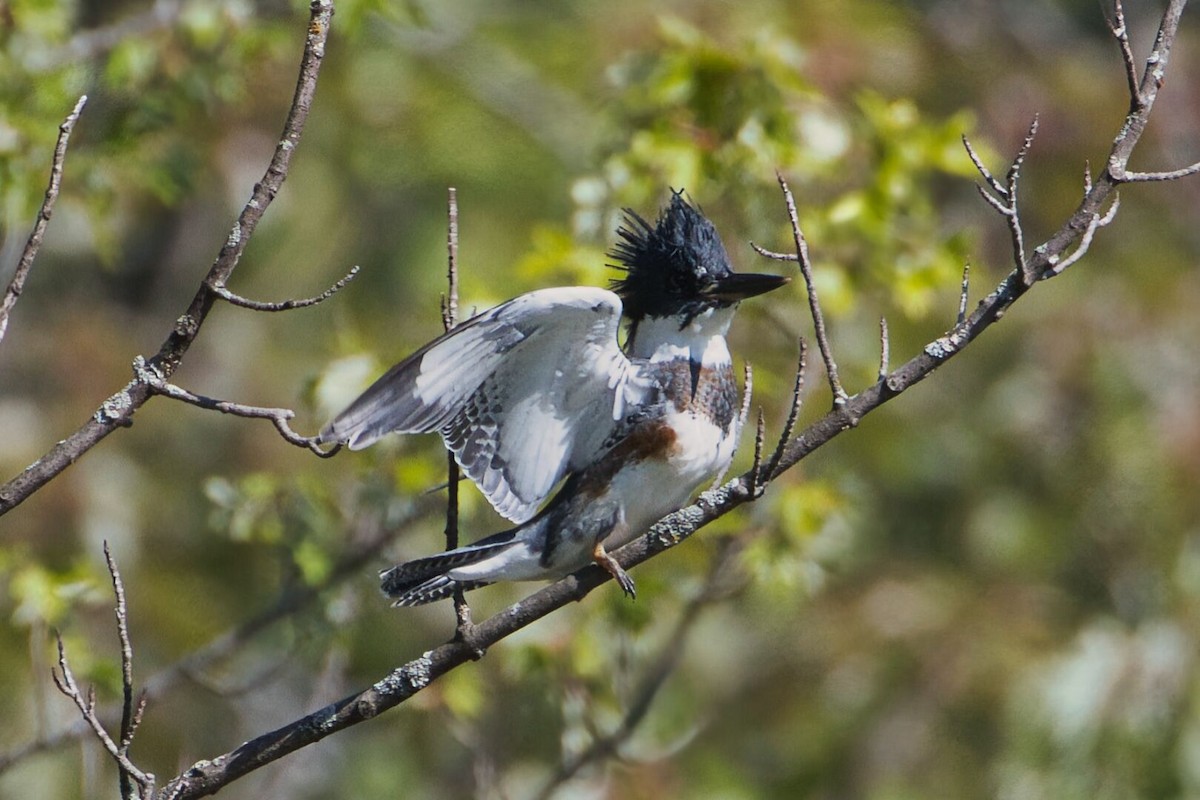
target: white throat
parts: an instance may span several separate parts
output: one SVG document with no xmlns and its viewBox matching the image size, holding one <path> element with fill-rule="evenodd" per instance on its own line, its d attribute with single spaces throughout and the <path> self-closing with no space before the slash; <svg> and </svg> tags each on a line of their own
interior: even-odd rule
<svg viewBox="0 0 1200 800">
<path fill-rule="evenodd" d="M 654 362 L 687 359 L 711 367 L 730 363 L 731 359 L 725 337 L 732 320 L 736 306 L 709 309 L 697 315 L 681 329 L 679 317 L 645 317 L 638 324 L 629 346 L 630 356 L 644 358 Z"/>
</svg>

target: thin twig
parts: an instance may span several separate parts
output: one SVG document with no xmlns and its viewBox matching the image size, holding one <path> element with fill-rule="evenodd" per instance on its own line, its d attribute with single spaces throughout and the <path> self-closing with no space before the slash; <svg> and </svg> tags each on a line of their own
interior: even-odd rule
<svg viewBox="0 0 1200 800">
<path fill-rule="evenodd" d="M 747 360 L 744 365 L 743 399 L 738 418 L 738 431 L 743 430 L 749 416 L 753 394 L 753 369 L 750 361 Z"/>
<path fill-rule="evenodd" d="M 961 139 L 968 156 L 978 171 L 995 194 L 1001 197 L 1007 197 L 1007 190 L 1004 185 L 997 180 L 991 173 L 973 147 L 967 136 L 963 134 Z"/>
<path fill-rule="evenodd" d="M 1122 0 L 1114 0 L 1113 19 L 1109 21 L 1110 31 L 1118 43 L 1124 65 L 1130 99 L 1130 106 L 1131 112 L 1137 109 L 1142 101 L 1139 85 L 1136 60 L 1132 50 L 1128 35 L 1128 30 L 1124 13 Z"/>
<path fill-rule="evenodd" d="M 964 265 L 960 287 L 960 294 L 958 310 L 956 321 L 956 326 L 962 325 L 966 318 L 969 299 L 970 279 L 970 263 L 968 260 Z"/>
<path fill-rule="evenodd" d="M 1171 171 L 1151 172 L 1135 172 L 1122 170 L 1118 181 L 1123 183 L 1142 182 L 1156 182 L 1177 180 L 1200 173 L 1200 161 L 1186 167 Z"/>
<path fill-rule="evenodd" d="M 140 357 L 135 358 L 133 369 L 138 380 L 148 386 L 153 393 L 201 408 L 244 418 L 267 419 L 271 421 L 282 438 L 289 443 L 307 449 L 322 458 L 331 457 L 340 450 L 341 444 L 336 444 L 328 450 L 323 450 L 318 443 L 317 437 L 306 437 L 295 432 L 287 422 L 295 417 L 295 412 L 290 409 L 252 406 L 208 397 L 193 393 L 167 381 Z"/>
<path fill-rule="evenodd" d="M 1005 200 L 1000 199 L 991 193 L 982 185 L 976 183 L 976 188 L 982 198 L 1000 214 L 1006 216 L 1010 216 L 1010 210 Z"/>
<path fill-rule="evenodd" d="M 784 195 L 788 216 L 792 229 L 798 263 L 805 283 L 818 347 L 824 362 L 828 379 L 833 396 L 834 408 L 843 405 L 848 396 L 840 382 L 837 368 L 827 336 L 823 315 L 813 277 L 813 269 L 809 257 L 807 243 L 799 224 L 795 201 L 787 182 L 781 173 L 776 172 L 777 180 Z"/>
<path fill-rule="evenodd" d="M 344 276 L 319 295 L 303 299 L 289 299 L 277 302 L 255 301 L 234 293 L 222 284 L 211 285 L 210 289 L 219 297 L 236 306 L 250 310 L 266 312 L 280 312 L 317 305 L 327 300 L 338 292 L 358 275 L 360 268 L 356 265 Z"/>
<path fill-rule="evenodd" d="M 762 495 L 762 473 L 765 438 L 765 425 L 763 412 L 760 406 L 757 416 L 754 444 L 754 451 L 751 468 L 747 474 L 748 478 L 748 491 L 750 497 L 756 498 Z"/>
<path fill-rule="evenodd" d="M 791 406 L 774 452 L 763 474 L 763 481 L 764 485 L 774 478 L 786 448 L 790 442 L 801 411 L 807 366 L 807 341 L 801 336 L 798 345 L 798 355 L 794 378 Z"/>
<path fill-rule="evenodd" d="M 886 317 L 880 317 L 880 359 L 878 377 L 881 381 L 886 379 L 889 370 L 890 354 L 890 339 L 888 325 Z"/>
<path fill-rule="evenodd" d="M 447 236 L 447 249 L 448 265 L 447 274 L 448 290 L 443 299 L 443 320 L 444 330 L 448 331 L 456 325 L 458 320 L 458 218 L 457 195 L 455 187 L 449 187 L 447 210 L 448 219 Z"/>
<path fill-rule="evenodd" d="M 1076 263 L 1088 252 L 1096 232 L 1099 228 L 1107 226 L 1114 220 L 1120 206 L 1120 196 L 1114 193 L 1112 203 L 1108 211 L 1104 215 L 1094 214 L 1081 237 L 1074 251 L 1054 264 L 1042 274 L 1042 279 L 1056 276 L 1061 274 L 1068 268 Z"/>
<path fill-rule="evenodd" d="M 1039 126 L 1039 117 L 1035 114 L 1030 124 L 1027 134 L 1017 155 L 1010 166 L 1007 176 L 1007 190 L 1008 212 L 1006 216 L 1011 234 L 1014 257 L 1025 282 L 1029 283 L 1036 279 L 1027 263 L 1023 231 L 1019 213 L 1017 192 L 1021 169 L 1030 150 Z"/>
<path fill-rule="evenodd" d="M 103 552 L 112 583 L 115 600 L 115 613 L 118 637 L 121 651 L 121 658 L 123 697 L 119 747 L 121 753 L 127 756 L 141 715 L 135 708 L 134 692 L 132 671 L 133 659 L 132 645 L 128 630 L 126 597 L 122 578 L 108 543 L 106 539 L 103 543 Z M 127 798 L 132 796 L 131 776 L 122 766 L 120 772 L 121 796 Z"/>
<path fill-rule="evenodd" d="M 760 255 L 769 259 L 782 261 L 797 262 L 799 259 L 795 253 L 782 253 L 769 250 L 760 246 L 753 242 L 750 242 L 750 246 Z"/>
<path fill-rule="evenodd" d="M 53 154 L 49 182 L 32 230 L 0 303 L 0 340 L 4 339 L 10 314 L 21 294 L 26 280 L 42 244 L 46 228 L 52 215 L 54 206 L 60 192 L 64 161 L 70 136 L 88 99 L 84 94 L 78 100 L 70 113 L 59 127 L 59 133 Z"/>
<path fill-rule="evenodd" d="M 442 316 L 444 329 L 447 333 L 457 325 L 459 300 L 458 275 L 458 256 L 459 238 L 457 192 L 455 187 L 448 187 L 447 205 L 447 292 L 442 301 Z M 446 550 L 453 550 L 459 546 L 459 486 L 461 475 L 454 453 L 447 450 L 447 496 L 445 532 Z M 453 597 L 456 619 L 456 636 L 463 640 L 469 639 L 472 626 L 470 608 L 461 585 L 456 584 Z"/>
</svg>

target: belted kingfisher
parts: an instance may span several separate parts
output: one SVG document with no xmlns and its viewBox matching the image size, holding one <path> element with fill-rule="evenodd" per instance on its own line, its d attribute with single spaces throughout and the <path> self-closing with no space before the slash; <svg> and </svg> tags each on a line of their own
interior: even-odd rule
<svg viewBox="0 0 1200 800">
<path fill-rule="evenodd" d="M 382 588 L 397 606 L 419 605 L 502 580 L 555 579 L 595 562 L 611 574 L 627 594 L 634 596 L 634 582 L 609 553 L 685 503 L 700 484 L 729 466 L 739 431 L 737 388 L 725 336 L 739 301 L 787 284 L 785 276 L 735 273 L 714 225 L 678 191 L 653 225 L 628 208 L 612 255 L 625 275 L 608 290 L 589 287 L 552 288 L 526 293 L 464 322 L 393 367 L 321 431 L 320 440 L 362 449 L 389 433 L 436 432 L 497 511 L 518 525 L 470 545 L 395 566 L 380 573 Z M 617 344 L 622 311 L 630 320 L 624 350 Z M 538 509 L 561 480 L 563 485 L 544 508 Z"/>
</svg>

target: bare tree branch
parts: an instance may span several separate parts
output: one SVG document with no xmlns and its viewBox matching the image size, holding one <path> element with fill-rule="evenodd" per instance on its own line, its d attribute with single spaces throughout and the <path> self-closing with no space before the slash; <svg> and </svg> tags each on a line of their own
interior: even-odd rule
<svg viewBox="0 0 1200 800">
<path fill-rule="evenodd" d="M 333 0 L 310 0 L 310 19 L 295 92 L 278 145 L 262 179 L 258 182 L 186 311 L 178 317 L 172 330 L 154 356 L 146 361 L 165 380 L 171 376 L 196 338 L 209 312 L 219 296 L 211 287 L 227 284 L 259 222 L 285 180 L 311 106 L 334 11 Z M 151 386 L 135 378 L 123 388 L 105 400 L 87 422 L 14 478 L 0 486 L 0 516 L 16 507 L 115 430 L 132 424 L 133 415 L 155 392 Z"/>
<path fill-rule="evenodd" d="M 11 312 L 23 290 L 25 282 L 40 248 L 60 190 L 64 161 L 70 136 L 88 99 L 83 94 L 59 128 L 59 133 L 53 155 L 49 182 L 32 231 L 0 303 L 0 341 L 4 338 Z"/>
<path fill-rule="evenodd" d="M 1137 93 L 1139 100 L 1115 139 L 1105 172 L 1089 187 L 1079 207 L 1048 240 L 1028 254 L 1014 233 L 1014 270 L 963 320 L 881 381 L 849 397 L 836 381 L 827 342 L 822 346 L 823 324 L 818 325 L 818 341 L 835 396 L 834 408 L 785 444 L 775 475 L 780 474 L 841 433 L 857 425 L 861 418 L 932 373 L 998 320 L 1039 279 L 1048 275 L 1087 234 L 1115 212 L 1101 212 L 1113 193 L 1150 115 L 1177 30 L 1184 0 L 1172 0 L 1162 20 L 1155 46 Z M 212 759 L 199 762 L 165 784 L 160 798 L 189 798 L 210 795 L 239 777 L 310 744 L 373 717 L 405 701 L 450 670 L 478 656 L 482 650 L 570 602 L 578 601 L 611 577 L 598 567 L 590 567 L 536 592 L 471 629 L 469 638 L 457 638 L 426 652 L 380 679 L 374 685 Z M 761 416 L 752 471 L 700 496 L 697 502 L 662 519 L 647 533 L 612 554 L 626 570 L 682 542 L 711 521 L 756 498 L 763 488 Z M 1009 170 L 1007 185 L 1001 187 L 1015 216 L 1016 179 L 1033 134 L 1032 130 Z M 790 212 L 797 241 L 797 260 L 803 265 L 807 260 L 807 252 L 791 202 Z M 818 319 L 819 308 L 810 290 L 810 302 Z M 995 181 L 981 170 L 993 190 Z M 786 200 L 792 199 L 781 177 Z"/>
<path fill-rule="evenodd" d="M 1128 161 L 1142 134 L 1148 121 L 1159 91 L 1163 84 L 1182 13 L 1188 0 L 1170 0 L 1161 20 L 1155 41 L 1147 58 L 1140 80 L 1136 79 L 1136 66 L 1126 68 L 1130 71 L 1130 109 L 1125 120 L 1125 124 L 1116 138 L 1110 153 L 1106 170 L 1109 179 L 1114 183 L 1125 182 Z M 1113 30 L 1127 64 L 1134 64 L 1132 56 L 1124 56 L 1129 46 L 1127 32 L 1123 24 L 1119 30 Z M 1096 189 L 1107 182 L 1103 176 Z M 1096 204 L 1093 213 L 1098 209 L 1100 204 Z"/>
<path fill-rule="evenodd" d="M 579 600 L 611 577 L 599 568 L 590 567 L 534 593 L 473 628 L 470 642 L 455 639 L 431 650 L 395 670 L 368 689 L 345 698 L 288 725 L 257 738 L 214 760 L 201 761 L 168 783 L 163 797 L 188 798 L 208 795 L 250 771 L 402 703 L 448 671 L 473 658 L 474 654 L 568 603 Z M 786 470 L 842 432 L 855 426 L 862 417 L 924 379 L 1002 317 L 1009 307 L 1032 287 L 1027 277 L 1040 278 L 1079 241 L 1119 183 L 1110 172 L 1114 165 L 1123 168 L 1142 133 L 1156 95 L 1158 83 L 1142 80 L 1143 103 L 1114 140 L 1108 168 L 1087 192 L 1081 205 L 1049 239 L 1033 251 L 1022 268 L 1018 258 L 1017 266 L 963 321 L 880 381 L 850 397 L 806 428 L 785 447 L 776 475 Z M 711 521 L 756 498 L 760 489 L 762 437 L 758 437 L 755 464 L 748 473 L 700 496 L 697 502 L 662 519 L 647 533 L 612 554 L 626 570 L 685 540 Z M 1183 0 L 1173 0 L 1164 14 L 1155 46 L 1154 61 L 1164 67 L 1176 34 Z"/>
</svg>

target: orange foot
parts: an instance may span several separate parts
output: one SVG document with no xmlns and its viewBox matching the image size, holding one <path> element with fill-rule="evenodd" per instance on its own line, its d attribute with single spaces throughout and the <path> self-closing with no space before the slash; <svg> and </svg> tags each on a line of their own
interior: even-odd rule
<svg viewBox="0 0 1200 800">
<path fill-rule="evenodd" d="M 617 582 L 625 593 L 632 599 L 636 599 L 636 593 L 634 581 L 615 559 L 604 549 L 603 542 L 597 542 L 593 550 L 592 555 L 594 562 L 611 575 Z"/>
</svg>

